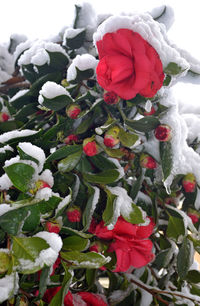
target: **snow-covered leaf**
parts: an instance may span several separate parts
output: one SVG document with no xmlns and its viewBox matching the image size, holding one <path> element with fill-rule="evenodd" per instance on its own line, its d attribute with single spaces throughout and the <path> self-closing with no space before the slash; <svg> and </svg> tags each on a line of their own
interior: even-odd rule
<svg viewBox="0 0 200 306">
<path fill-rule="evenodd" d="M 157 118 L 152 116 L 148 116 L 138 120 L 134 120 L 126 119 L 125 122 L 128 127 L 133 130 L 135 130 L 146 133 L 151 131 L 155 129 L 159 124 L 160 123 L 158 119 Z"/>
<path fill-rule="evenodd" d="M 64 146 L 56 150 L 55 152 L 48 156 L 47 160 L 46 158 L 46 163 L 48 163 L 48 162 L 64 158 L 70 156 L 70 155 L 75 153 L 81 150 L 82 146 L 80 145 L 70 145 L 68 146 Z"/>
<path fill-rule="evenodd" d="M 163 174 L 164 180 L 168 179 L 167 178 L 170 174 L 172 169 L 173 163 L 173 156 L 171 142 L 160 142 L 160 151 L 161 163 Z"/>
<path fill-rule="evenodd" d="M 18 189 L 23 192 L 25 192 L 29 189 L 31 180 L 35 171 L 35 170 L 32 166 L 22 163 L 16 163 L 14 164 L 9 165 L 11 166 L 4 167 L 4 169 L 9 178 L 12 182 L 14 186 Z"/>
<path fill-rule="evenodd" d="M 118 179 L 119 175 L 119 172 L 117 170 L 113 169 L 109 170 L 106 170 L 96 174 L 88 173 L 83 174 L 84 177 L 87 182 L 103 184 L 109 184 L 114 182 Z"/>
<path fill-rule="evenodd" d="M 62 173 L 69 172 L 74 169 L 80 160 L 82 155 L 82 149 L 83 148 L 79 147 L 79 151 L 76 152 L 67 156 L 66 158 L 60 161 L 59 160 L 58 166 L 58 170 Z"/>
</svg>

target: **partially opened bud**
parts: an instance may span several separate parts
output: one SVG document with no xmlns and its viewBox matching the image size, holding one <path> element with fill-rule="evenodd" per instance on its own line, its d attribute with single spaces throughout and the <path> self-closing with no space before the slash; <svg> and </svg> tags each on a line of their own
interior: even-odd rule
<svg viewBox="0 0 200 306">
<path fill-rule="evenodd" d="M 120 100 L 120 98 L 115 92 L 111 91 L 106 91 L 103 96 L 104 101 L 109 105 L 113 105 L 118 103 Z"/>
<path fill-rule="evenodd" d="M 61 230 L 60 225 L 58 222 L 54 221 L 47 221 L 45 224 L 45 228 L 48 232 L 53 233 L 57 233 L 57 235 L 60 231 Z"/>
<path fill-rule="evenodd" d="M 76 222 L 80 222 L 82 213 L 81 214 L 81 209 L 77 206 L 73 205 L 72 207 L 68 208 L 66 214 L 69 221 L 73 223 Z"/>
<path fill-rule="evenodd" d="M 97 154 L 98 154 L 98 146 L 96 142 L 91 138 L 86 138 L 85 140 L 84 138 L 83 145 L 83 149 L 84 153 L 88 156 L 93 156 Z"/>
<path fill-rule="evenodd" d="M 113 127 L 106 132 L 104 136 L 104 145 L 108 147 L 112 147 L 111 148 L 118 144 L 120 141 L 118 136 L 120 131 L 120 130 L 118 126 L 115 126 Z"/>
<path fill-rule="evenodd" d="M 37 190 L 45 188 L 51 188 L 49 184 L 46 182 L 42 180 L 38 180 L 35 184 L 36 184 Z"/>
<path fill-rule="evenodd" d="M 191 219 L 193 223 L 194 224 L 198 222 L 199 220 L 199 216 L 197 214 L 193 213 L 188 213 L 188 215 Z"/>
<path fill-rule="evenodd" d="M 157 164 L 154 158 L 147 154 L 143 153 L 142 153 L 140 157 L 140 163 L 141 167 L 149 169 L 155 169 L 157 166 Z"/>
<path fill-rule="evenodd" d="M 74 134 L 71 134 L 67 136 L 64 140 L 65 144 L 69 144 L 73 142 L 74 140 L 74 142 L 78 141 L 78 136 Z"/>
<path fill-rule="evenodd" d="M 7 113 L 3 112 L 0 112 L 0 122 L 4 122 L 8 120 L 10 117 Z"/>
<path fill-rule="evenodd" d="M 5 252 L 2 252 L 1 250 L 0 255 L 0 274 L 2 274 L 6 273 L 9 268 L 11 262 L 11 258 L 9 254 Z"/>
<path fill-rule="evenodd" d="M 189 193 L 194 192 L 194 191 L 196 187 L 196 180 L 195 176 L 192 173 L 188 173 L 187 176 L 186 174 L 182 180 L 182 185 L 186 193 Z"/>
<path fill-rule="evenodd" d="M 81 111 L 80 106 L 77 104 L 72 104 L 67 108 L 66 112 L 67 116 L 72 119 L 77 119 L 77 118 Z"/>
<path fill-rule="evenodd" d="M 170 140 L 171 138 L 171 129 L 168 125 L 164 124 L 162 124 L 158 126 L 157 127 L 154 132 L 156 139 L 158 139 L 160 141 L 165 142 Z"/>
</svg>

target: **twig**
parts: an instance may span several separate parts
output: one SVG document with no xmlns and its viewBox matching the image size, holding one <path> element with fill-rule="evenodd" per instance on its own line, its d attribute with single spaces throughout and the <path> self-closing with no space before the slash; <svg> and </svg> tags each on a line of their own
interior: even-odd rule
<svg viewBox="0 0 200 306">
<path fill-rule="evenodd" d="M 0 93 L 6 93 L 9 89 L 16 88 L 30 88 L 30 83 L 24 82 L 19 82 L 21 83 L 16 83 L 8 85 L 7 85 L 0 87 Z"/>
</svg>

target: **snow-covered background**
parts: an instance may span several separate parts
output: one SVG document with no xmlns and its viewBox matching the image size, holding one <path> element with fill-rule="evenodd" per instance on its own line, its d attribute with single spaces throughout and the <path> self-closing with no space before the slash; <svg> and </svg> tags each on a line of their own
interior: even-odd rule
<svg viewBox="0 0 200 306">
<path fill-rule="evenodd" d="M 1 11 L 0 26 L 0 43 L 5 43 L 9 41 L 10 36 L 14 33 L 23 34 L 32 39 L 37 38 L 49 38 L 54 36 L 60 32 L 64 27 L 72 23 L 74 16 L 74 5 L 83 3 L 79 0 L 61 0 L 57 1 L 51 0 L 34 1 L 20 0 L 19 1 L 12 0 L 8 1 L 2 1 L 0 7 Z M 150 11 L 154 8 L 165 4 L 170 5 L 174 11 L 174 22 L 168 32 L 168 37 L 180 47 L 187 50 L 195 57 L 200 60 L 200 41 L 198 33 L 200 26 L 199 12 L 200 6 L 200 2 L 196 0 L 184 0 L 180 1 L 176 0 L 125 0 L 121 1 L 111 0 L 87 0 L 85 1 L 91 3 L 98 14 L 106 13 L 117 14 L 123 12 L 127 14 L 139 11 L 139 12 Z M 186 112 L 200 114 L 200 101 L 199 92 L 200 76 L 196 84 L 180 83 L 174 87 L 177 99 L 181 99 L 180 108 L 181 112 Z"/>
</svg>

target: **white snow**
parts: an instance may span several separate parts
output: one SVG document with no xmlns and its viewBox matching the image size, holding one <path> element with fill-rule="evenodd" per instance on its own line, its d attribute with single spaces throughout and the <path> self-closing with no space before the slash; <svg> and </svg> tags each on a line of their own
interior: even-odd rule
<svg viewBox="0 0 200 306">
<path fill-rule="evenodd" d="M 118 180 L 122 178 L 122 176 L 123 178 L 125 174 L 124 169 L 120 164 L 118 160 L 114 158 L 109 158 L 111 157 L 107 158 L 113 163 L 116 165 L 116 169 L 119 173 L 119 175 L 117 179 Z"/>
<path fill-rule="evenodd" d="M 1 148 L 0 149 L 0 153 L 3 153 L 1 154 L 6 153 L 6 151 L 10 151 L 13 152 L 14 150 L 11 146 L 7 145 Z"/>
<path fill-rule="evenodd" d="M 90 225 L 92 218 L 92 214 L 93 216 L 94 211 L 99 200 L 100 193 L 100 189 L 97 187 L 93 186 L 92 188 L 94 191 L 92 202 L 89 214 L 87 217 L 88 223 L 88 225 Z"/>
<path fill-rule="evenodd" d="M 162 25 L 155 21 L 153 19 L 148 13 L 144 13 L 142 14 L 137 14 L 130 16 L 111 16 L 98 27 L 97 31 L 94 35 L 94 39 L 95 45 L 97 41 L 102 40 L 103 36 L 107 33 L 111 33 L 123 28 L 129 29 L 140 34 L 145 40 L 149 42 L 149 44 L 153 46 L 159 55 L 164 67 L 166 67 L 170 62 L 174 62 L 184 70 L 185 70 L 182 75 L 186 74 L 186 72 L 190 67 L 189 63 L 186 61 L 174 47 L 169 45 L 168 40 L 166 35 L 166 31 Z"/>
<path fill-rule="evenodd" d="M 160 100 L 160 103 L 170 108 L 166 114 L 160 119 L 161 123 L 166 124 L 170 126 L 172 130 L 172 137 L 171 141 L 172 149 L 173 162 L 172 169 L 171 173 L 164 183 L 167 191 L 169 192 L 169 189 L 174 177 L 178 174 L 182 174 L 193 173 L 195 176 L 198 184 L 200 184 L 200 158 L 199 154 L 195 152 L 192 148 L 188 146 L 187 141 L 188 133 L 188 129 L 185 121 L 178 111 L 178 106 L 176 101 L 174 97 L 170 91 L 166 90 Z"/>
<path fill-rule="evenodd" d="M 0 303 L 2 303 L 13 296 L 15 294 L 16 294 L 19 287 L 18 282 L 18 275 L 17 273 L 13 273 L 11 274 L 6 276 L 0 279 Z"/>
<path fill-rule="evenodd" d="M 10 206 L 10 205 L 2 203 L 1 205 L 0 203 L 0 216 L 6 213 L 11 210 L 15 209 L 15 208 Z"/>
<path fill-rule="evenodd" d="M 8 101 L 11 102 L 12 102 L 24 95 L 30 90 L 28 89 L 22 89 L 24 90 L 20 90 Z"/>
<path fill-rule="evenodd" d="M 60 211 L 62 211 L 65 207 L 69 206 L 68 205 L 71 201 L 71 194 L 70 194 L 66 196 L 59 204 L 55 211 L 55 216 L 57 217 Z"/>
<path fill-rule="evenodd" d="M 35 195 L 35 198 L 38 199 L 48 201 L 50 197 L 51 198 L 52 197 L 54 193 L 53 193 L 51 188 L 45 187 L 46 188 L 39 189 Z"/>
<path fill-rule="evenodd" d="M 43 180 L 43 181 L 47 182 L 50 187 L 53 187 L 54 183 L 54 179 L 52 173 L 49 169 L 45 169 L 39 176 L 38 178 L 39 180 Z"/>
<path fill-rule="evenodd" d="M 78 193 L 80 186 L 80 180 L 78 176 L 78 175 L 75 174 L 76 179 L 73 189 L 73 195 L 72 193 L 73 200 L 75 200 L 78 194 Z"/>
<path fill-rule="evenodd" d="M 9 188 L 13 185 L 11 181 L 7 175 L 8 174 L 3 174 L 0 178 L 0 188 L 1 192 L 3 190 L 9 190 Z"/>
<path fill-rule="evenodd" d="M 8 78 L 7 79 L 11 78 L 12 74 L 14 71 L 14 64 L 13 55 L 10 54 L 7 49 L 6 46 L 2 45 L 0 45 L 0 83 L 4 81 L 6 81 L 6 79 L 1 79 L 2 76 L 6 77 L 6 74 Z"/>
<path fill-rule="evenodd" d="M 66 38 L 67 39 L 71 39 L 75 37 L 81 33 L 81 32 L 85 31 L 85 28 L 80 28 L 76 29 L 72 28 L 67 28 L 65 31 L 63 38 L 63 44 L 65 45 Z"/>
<path fill-rule="evenodd" d="M 20 55 L 21 54 L 26 50 L 30 48 L 33 43 L 33 41 L 28 39 L 29 40 L 25 40 L 27 41 L 21 43 L 17 46 L 15 51 L 14 54 L 14 61 L 16 61 Z"/>
<path fill-rule="evenodd" d="M 33 237 L 39 237 L 45 240 L 54 251 L 58 253 L 61 250 L 62 246 L 62 240 L 59 235 L 55 233 L 51 233 L 46 231 L 41 231 L 43 232 L 39 232 Z"/>
<path fill-rule="evenodd" d="M 46 158 L 45 154 L 43 150 L 37 146 L 34 145 L 29 142 L 20 142 L 18 145 L 19 148 L 25 153 L 30 156 L 34 158 L 39 161 L 38 168 L 38 172 L 41 172 L 43 168 L 44 163 Z M 49 173 L 48 174 L 49 176 Z"/>
<path fill-rule="evenodd" d="M 37 40 L 33 42 L 31 48 L 29 44 L 29 49 L 25 51 L 24 52 L 20 57 L 18 61 L 19 66 L 31 64 L 38 66 L 50 63 L 50 59 L 49 55 L 47 51 L 52 52 L 57 52 L 61 53 L 67 57 L 68 57 L 64 49 L 58 44 L 50 42 L 46 42 L 41 40 Z"/>
<path fill-rule="evenodd" d="M 4 143 L 12 139 L 18 138 L 19 137 L 23 137 L 33 135 L 37 133 L 38 133 L 38 131 L 30 130 L 26 129 L 24 130 L 20 130 L 22 131 L 16 130 L 14 130 L 9 132 L 3 133 L 5 134 L 0 135 L 0 142 L 3 143 Z"/>
<path fill-rule="evenodd" d="M 39 92 L 38 102 L 41 104 L 43 103 L 44 99 L 44 97 L 48 99 L 52 99 L 58 96 L 65 95 L 69 95 L 65 88 L 62 86 L 56 83 L 51 81 L 47 81 L 42 87 L 40 91 Z"/>
<path fill-rule="evenodd" d="M 90 69 L 96 70 L 96 65 L 97 67 L 98 61 L 95 57 L 89 54 L 84 54 L 82 55 L 78 55 L 73 59 L 71 64 L 68 68 L 67 75 L 67 81 L 69 81 L 69 82 L 76 79 L 77 73 L 76 66 L 79 70 L 84 71 Z"/>
<path fill-rule="evenodd" d="M 197 194 L 194 205 L 197 210 L 199 210 L 200 208 L 200 190 L 198 187 L 197 189 Z"/>
<path fill-rule="evenodd" d="M 187 140 L 191 143 L 197 138 L 198 142 L 200 139 L 200 114 L 196 113 L 198 114 L 193 113 L 195 114 L 182 114 L 182 118 L 184 119 L 187 126 L 188 131 L 187 136 Z"/>
<path fill-rule="evenodd" d="M 150 14 L 154 19 L 160 23 L 164 24 L 167 30 L 171 27 L 174 22 L 174 13 L 173 8 L 167 5 L 161 5 L 163 6 L 156 7 L 151 10 Z"/>
<path fill-rule="evenodd" d="M 133 201 L 132 200 L 128 195 L 126 190 L 123 188 L 118 186 L 114 187 L 111 187 L 107 186 L 106 188 L 113 194 L 117 196 L 117 197 L 114 204 L 114 212 L 111 223 L 107 226 L 109 230 L 112 230 L 117 221 L 118 218 L 121 214 L 128 217 L 133 210 L 132 205 Z"/>
<path fill-rule="evenodd" d="M 151 100 L 147 100 L 145 104 L 145 110 L 146 112 L 150 112 L 152 107 L 152 103 Z"/>
</svg>

